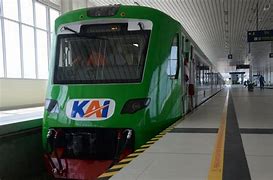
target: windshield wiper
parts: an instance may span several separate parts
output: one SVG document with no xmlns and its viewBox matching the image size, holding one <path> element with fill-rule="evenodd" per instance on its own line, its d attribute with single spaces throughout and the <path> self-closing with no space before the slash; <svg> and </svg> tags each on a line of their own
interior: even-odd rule
<svg viewBox="0 0 273 180">
<path fill-rule="evenodd" d="M 144 24 L 140 22 L 139 21 L 138 25 L 141 31 L 145 30 L 144 29 Z"/>
<path fill-rule="evenodd" d="M 87 34 L 83 34 L 76 31 L 68 27 L 64 26 L 63 26 L 61 30 L 62 31 L 67 30 L 74 33 L 75 34 L 80 37 L 85 37 L 91 39 L 108 40 L 107 38 L 96 36 Z"/>
<path fill-rule="evenodd" d="M 61 30 L 61 31 L 66 30 L 67 30 L 74 33 L 75 34 L 80 34 L 78 32 L 72 29 L 65 26 L 63 26 Z"/>
</svg>

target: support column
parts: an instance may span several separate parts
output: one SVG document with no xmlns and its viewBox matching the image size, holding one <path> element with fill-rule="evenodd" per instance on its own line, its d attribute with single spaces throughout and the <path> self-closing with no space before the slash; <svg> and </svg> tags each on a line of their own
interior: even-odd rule
<svg viewBox="0 0 273 180">
<path fill-rule="evenodd" d="M 96 5 L 88 0 L 61 0 L 61 14 L 63 14 L 63 13 L 77 9 L 89 7 L 95 6 Z"/>
<path fill-rule="evenodd" d="M 84 8 L 88 7 L 88 0 L 75 0 L 77 1 L 73 0 L 72 7 L 73 9 L 77 9 Z"/>
<path fill-rule="evenodd" d="M 253 75 L 252 72 L 253 74 L 253 68 L 251 63 L 250 65 L 249 72 L 249 81 L 252 82 L 253 81 L 253 77 L 252 79 Z"/>
<path fill-rule="evenodd" d="M 272 63 L 270 61 L 269 71 L 270 75 L 269 73 L 269 85 L 273 84 L 272 82 L 272 78 L 271 75 L 272 77 L 271 72 L 272 70 L 271 65 Z"/>
<path fill-rule="evenodd" d="M 269 79 L 268 72 L 268 67 L 265 67 L 264 71 L 266 78 L 265 77 L 266 81 L 265 79 L 265 84 L 268 84 Z"/>
<path fill-rule="evenodd" d="M 73 7 L 72 0 L 61 0 L 61 14 L 65 14 L 63 13 L 73 10 Z"/>
</svg>

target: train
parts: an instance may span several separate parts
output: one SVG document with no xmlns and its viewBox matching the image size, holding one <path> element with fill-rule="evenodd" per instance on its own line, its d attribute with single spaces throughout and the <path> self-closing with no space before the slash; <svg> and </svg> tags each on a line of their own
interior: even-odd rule
<svg viewBox="0 0 273 180">
<path fill-rule="evenodd" d="M 149 7 L 122 5 L 114 5 L 85 8 L 65 13 L 56 19 L 53 37 L 48 84 L 43 121 L 42 135 L 45 163 L 48 171 L 54 178 L 75 179 L 95 179 L 107 169 L 132 152 L 165 128 L 178 120 L 213 94 L 220 90 L 224 83 L 222 77 L 215 69 L 208 59 L 187 33 L 180 23 L 161 11 Z"/>
</svg>

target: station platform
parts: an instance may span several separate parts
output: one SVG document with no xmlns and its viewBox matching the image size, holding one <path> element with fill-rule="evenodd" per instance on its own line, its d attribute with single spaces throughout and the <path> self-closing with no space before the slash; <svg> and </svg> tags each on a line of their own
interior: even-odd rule
<svg viewBox="0 0 273 180">
<path fill-rule="evenodd" d="M 12 110 L 0 111 L 0 166 L 0 180 L 17 179 L 45 179 L 44 172 L 44 168 L 42 156 L 42 152 L 43 152 L 41 140 L 42 139 L 41 134 L 42 119 L 44 107 L 35 107 L 31 108 L 27 108 Z"/>
<path fill-rule="evenodd" d="M 3 125 L 15 123 L 26 121 L 34 120 L 42 118 L 44 110 L 44 107 L 33 107 L 31 108 L 25 108 L 12 110 L 0 111 L 0 116 L 1 122 L 0 120 L 0 125 Z"/>
<path fill-rule="evenodd" d="M 115 166 L 101 176 L 101 179 L 121 180 L 177 180 L 202 180 L 206 179 L 242 180 L 269 180 L 273 179 L 273 109 L 273 90 L 267 89 L 262 90 L 256 89 L 252 92 L 248 92 L 246 87 L 237 86 L 223 89 L 223 90 L 182 119 L 166 130 L 151 141 L 144 145 L 147 149 L 138 150 L 132 155 L 117 165 L 115 171 Z"/>
</svg>

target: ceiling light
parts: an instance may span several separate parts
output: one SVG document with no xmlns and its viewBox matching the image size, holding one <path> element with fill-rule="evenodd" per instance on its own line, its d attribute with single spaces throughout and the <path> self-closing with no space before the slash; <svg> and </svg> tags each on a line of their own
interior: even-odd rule
<svg viewBox="0 0 273 180">
<path fill-rule="evenodd" d="M 268 3 L 264 6 L 263 10 L 266 11 L 268 11 L 270 8 L 270 4 L 268 0 Z"/>
</svg>

